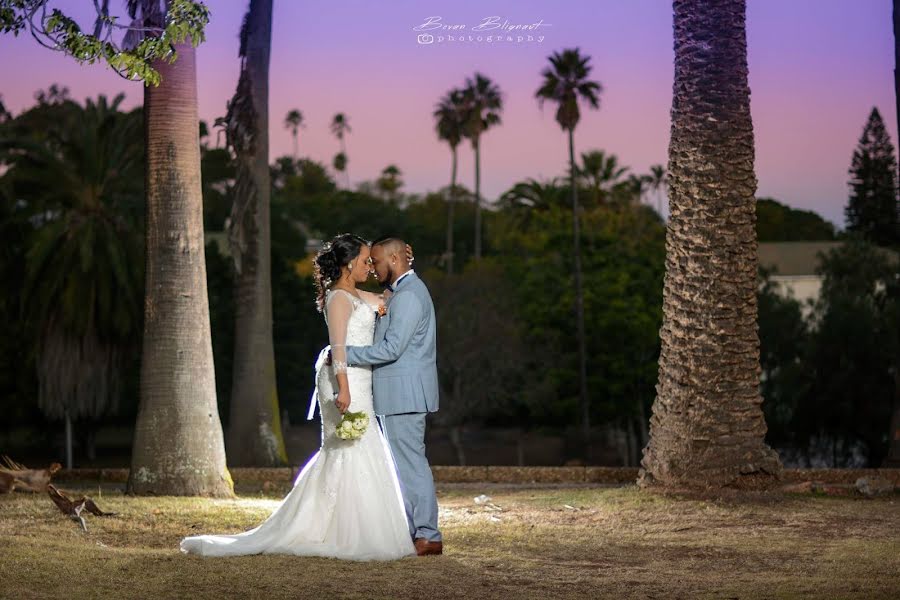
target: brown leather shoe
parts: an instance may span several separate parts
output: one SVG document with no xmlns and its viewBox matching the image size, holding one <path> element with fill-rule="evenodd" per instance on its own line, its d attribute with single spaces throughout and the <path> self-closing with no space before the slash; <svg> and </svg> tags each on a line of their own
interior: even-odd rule
<svg viewBox="0 0 900 600">
<path fill-rule="evenodd" d="M 415 548 L 418 556 L 437 555 L 442 555 L 442 541 L 433 542 L 429 541 L 424 538 L 416 538 L 414 542 Z"/>
</svg>

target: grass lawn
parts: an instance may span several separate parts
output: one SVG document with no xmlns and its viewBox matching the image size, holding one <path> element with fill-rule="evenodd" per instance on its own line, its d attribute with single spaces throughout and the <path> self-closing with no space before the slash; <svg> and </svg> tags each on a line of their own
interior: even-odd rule
<svg viewBox="0 0 900 600">
<path fill-rule="evenodd" d="M 0 598 L 290 598 L 625 598 L 900 598 L 900 497 L 869 499 L 739 492 L 714 499 L 676 498 L 642 492 L 633 487 L 528 487 L 446 484 L 438 489 L 446 551 L 442 557 L 411 558 L 389 563 L 360 563 L 276 555 L 218 558 L 181 555 L 177 545 L 185 534 L 239 532 L 254 527 L 270 513 L 286 489 L 229 500 L 190 498 L 128 498 L 118 491 L 62 487 L 91 495 L 103 510 L 118 512 L 117 517 L 88 517 L 88 534 L 60 514 L 47 496 L 17 493 L 0 497 Z M 473 503 L 473 497 L 486 492 L 499 509 Z"/>
</svg>

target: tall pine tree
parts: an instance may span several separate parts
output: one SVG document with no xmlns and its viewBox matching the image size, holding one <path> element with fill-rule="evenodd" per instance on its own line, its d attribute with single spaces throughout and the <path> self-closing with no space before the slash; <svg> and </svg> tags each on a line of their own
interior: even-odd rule
<svg viewBox="0 0 900 600">
<path fill-rule="evenodd" d="M 881 245 L 900 245 L 900 203 L 897 192 L 897 165 L 893 147 L 878 108 L 873 108 L 853 156 L 850 172 L 851 196 L 845 210 L 848 231 L 858 233 L 871 242 Z"/>
</svg>

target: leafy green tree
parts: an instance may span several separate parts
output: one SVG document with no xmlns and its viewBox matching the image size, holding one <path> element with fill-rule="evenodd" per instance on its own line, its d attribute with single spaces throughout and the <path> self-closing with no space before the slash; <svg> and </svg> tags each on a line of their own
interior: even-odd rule
<svg viewBox="0 0 900 600">
<path fill-rule="evenodd" d="M 457 241 L 454 245 L 454 256 L 460 264 L 466 264 L 473 254 L 472 245 L 465 233 L 471 232 L 474 225 L 474 195 L 462 186 L 458 184 L 453 195 L 447 188 L 421 196 L 413 196 L 403 211 L 403 221 L 394 226 L 398 233 L 415 243 L 416 260 L 417 270 L 426 267 L 445 268 L 447 219 L 449 211 L 448 203 L 455 203 L 452 234 Z M 493 214 L 488 212 L 485 223 L 490 225 Z"/>
<path fill-rule="evenodd" d="M 761 392 L 764 400 L 763 409 L 768 427 L 767 441 L 774 446 L 795 445 L 795 416 L 799 399 L 807 393 L 805 354 L 809 343 L 809 326 L 804 318 L 800 302 L 794 298 L 783 294 L 772 279 L 772 273 L 765 269 L 760 269 L 761 284 L 757 293 L 761 372 Z"/>
<path fill-rule="evenodd" d="M 202 150 L 208 148 L 208 143 L 210 135 L 209 127 L 207 122 L 201 119 L 198 124 L 198 133 Z"/>
<path fill-rule="evenodd" d="M 631 174 L 623 184 L 623 190 L 628 203 L 639 205 L 643 202 L 644 195 L 647 190 L 650 180 L 650 176 Z"/>
<path fill-rule="evenodd" d="M 661 217 L 662 213 L 662 196 L 665 192 L 667 180 L 667 173 L 665 168 L 661 165 L 652 165 L 649 177 L 649 188 L 654 194 L 656 198 L 656 208 L 657 212 Z"/>
<path fill-rule="evenodd" d="M 896 256 L 856 237 L 824 256 L 819 272 L 824 278 L 821 292 L 815 309 L 815 323 L 805 361 L 804 372 L 808 375 L 807 393 L 802 396 L 793 427 L 806 444 L 815 438 L 830 440 L 831 465 L 835 467 L 847 465 L 854 446 L 863 444 L 868 466 L 879 466 L 890 448 L 890 425 L 898 391 L 896 374 L 900 360 L 900 326 L 897 317 L 900 312 L 900 267 Z"/>
<path fill-rule="evenodd" d="M 103 60 L 120 75 L 129 80 L 139 80 L 158 86 L 161 80 L 159 71 L 153 63 L 161 60 L 171 64 L 178 58 L 178 45 L 188 41 L 196 45 L 204 41 L 204 30 L 209 18 L 209 11 L 203 3 L 189 0 L 167 0 L 163 9 L 158 1 L 153 4 L 153 12 L 144 20 L 125 27 L 117 23 L 118 18 L 108 12 L 108 1 L 94 3 L 97 13 L 93 33 L 85 33 L 74 20 L 58 9 L 50 9 L 48 0 L 0 0 L 0 34 L 11 33 L 16 36 L 26 30 L 45 48 L 65 52 L 79 62 L 90 64 Z M 122 29 L 127 32 L 120 45 L 114 42 L 112 34 Z M 133 20 L 136 7 L 143 0 L 126 0 Z"/>
<path fill-rule="evenodd" d="M 795 209 L 770 198 L 758 198 L 756 205 L 757 220 L 756 224 L 757 238 L 759 242 L 786 241 L 808 241 L 831 240 L 835 239 L 835 230 L 833 225 L 814 212 Z"/>
<path fill-rule="evenodd" d="M 208 148 L 201 148 L 201 163 L 204 227 L 205 232 L 222 232 L 230 215 L 232 204 L 232 197 L 236 171 L 235 165 L 230 152 L 225 148 Z"/>
<path fill-rule="evenodd" d="M 900 247 L 900 198 L 897 187 L 897 162 L 893 147 L 878 108 L 873 108 L 853 156 L 850 172 L 851 195 L 845 210 L 848 231 L 862 234 L 868 240 L 876 244 Z"/>
<path fill-rule="evenodd" d="M 543 80 L 535 95 L 541 107 L 546 100 L 557 104 L 556 121 L 568 135 L 570 188 L 572 208 L 574 274 L 575 292 L 574 302 L 577 331 L 577 343 L 579 351 L 579 368 L 578 373 L 580 406 L 585 447 L 585 451 L 590 455 L 590 403 L 587 379 L 587 359 L 584 308 L 584 300 L 579 206 L 576 181 L 577 173 L 574 150 L 574 130 L 580 119 L 579 101 L 586 102 L 590 108 L 598 109 L 601 84 L 588 78 L 592 69 L 589 56 L 582 56 L 578 47 L 553 53 L 548 59 L 552 65 L 542 71 Z"/>
<path fill-rule="evenodd" d="M 522 382 L 527 373 L 522 367 L 529 357 L 522 333 L 524 325 L 516 316 L 516 303 L 512 288 L 500 264 L 490 259 L 470 264 L 460 275 L 450 275 L 434 272 L 427 275 L 428 284 L 436 300 L 436 312 L 438 316 L 439 372 L 442 408 L 438 416 L 441 423 L 450 427 L 451 439 L 460 465 L 467 465 L 465 445 L 461 441 L 461 427 L 472 423 L 483 423 L 492 419 L 506 425 L 519 424 L 519 419 L 510 419 L 522 398 Z M 491 294 L 485 294 L 484 289 L 491 289 Z"/>
<path fill-rule="evenodd" d="M 584 249 L 587 349 L 591 362 L 588 382 L 592 391 L 591 421 L 620 424 L 642 441 L 646 434 L 646 413 L 652 400 L 659 346 L 657 333 L 661 317 L 664 229 L 652 209 L 615 212 L 600 208 L 585 212 L 582 244 Z M 520 389 L 529 420 L 550 427 L 565 427 L 581 422 L 578 379 L 579 365 L 576 325 L 571 312 L 575 294 L 570 282 L 573 261 L 569 211 L 561 206 L 533 212 L 527 222 L 512 212 L 499 215 L 493 228 L 496 247 L 503 249 L 502 262 L 516 298 L 516 319 L 521 321 L 527 347 L 538 349 L 522 365 L 527 372 L 538 374 Z M 635 442 L 629 455 L 636 462 L 640 446 Z"/>
<path fill-rule="evenodd" d="M 146 274 L 140 408 L 138 413 L 128 489 L 130 493 L 159 493 L 233 495 L 233 486 L 226 467 L 221 428 L 215 409 L 215 391 L 203 252 L 202 209 L 194 48 L 203 41 L 209 14 L 204 4 L 187 0 L 127 0 L 126 5 L 132 21 L 120 46 L 113 43 L 111 33 L 119 28 L 114 17 L 107 13 L 108 2 L 96 3 L 97 17 L 93 34 L 83 34 L 76 22 L 55 8 L 47 14 L 47 0 L 1 0 L 0 5 L 0 32 L 17 34 L 26 29 L 45 47 L 64 51 L 80 62 L 106 61 L 118 74 L 150 84 L 144 99 L 146 159 Z"/>
<path fill-rule="evenodd" d="M 396 202 L 399 190 L 403 185 L 402 174 L 399 168 L 395 165 L 391 164 L 384 168 L 376 183 L 377 190 L 390 201 Z"/>
<path fill-rule="evenodd" d="M 9 120 L 12 116 L 6 108 L 6 107 L 2 100 L 2 95 L 0 95 L 0 124 L 1 124 Z"/>
<path fill-rule="evenodd" d="M 500 206 L 513 214 L 518 214 L 525 220 L 536 211 L 544 211 L 555 207 L 560 208 L 565 206 L 569 200 L 566 187 L 561 186 L 558 177 L 543 182 L 530 178 L 524 181 L 518 182 L 500 196 L 499 202 Z"/>
<path fill-rule="evenodd" d="M 143 154 L 140 111 L 124 114 L 118 109 L 125 96 L 120 94 L 110 103 L 103 95 L 81 107 L 69 101 L 41 105 L 21 116 L 21 122 L 9 125 L 15 136 L 2 143 L 3 161 L 9 169 L 3 178 L 13 197 L 27 208 L 33 230 L 28 237 L 21 305 L 27 322 L 38 340 L 36 358 L 39 387 L 38 405 L 50 419 L 64 419 L 69 442 L 74 419 L 96 420 L 117 411 L 125 362 L 139 338 L 143 288 L 141 268 L 143 253 L 140 230 Z M 46 127 L 28 135 L 28 126 L 43 121 Z M 71 444 L 67 448 L 67 464 L 72 465 Z M 94 449 L 89 445 L 89 460 Z"/>
<path fill-rule="evenodd" d="M 309 197 L 327 195 L 337 190 L 337 185 L 323 164 L 309 159 L 294 161 L 287 157 L 282 157 L 276 160 L 276 164 L 272 169 L 272 181 L 276 196 L 285 199 L 290 199 L 289 204 L 297 205 Z"/>
<path fill-rule="evenodd" d="M 21 317 L 21 301 L 18 293 L 0 294 L 0 395 L 4 400 L 4 410 L 0 412 L 0 430 L 9 431 L 25 425 L 33 425 L 35 430 L 46 432 L 51 428 L 44 427 L 45 419 L 34 401 L 38 393 L 35 363 L 35 336 Z M 0 176 L 0 238 L 3 242 L 0 246 L 0 285 L 5 290 L 23 290 L 25 276 L 25 259 L 29 238 L 33 228 L 29 220 L 35 209 L 22 202 L 18 202 L 11 180 L 12 174 L 5 150 L 0 150 L 0 170 L 5 170 L 4 176 Z M 5 138 L 4 126 L 0 123 L 0 138 Z"/>
<path fill-rule="evenodd" d="M 618 157 L 613 154 L 608 155 L 600 150 L 594 150 L 581 154 L 581 164 L 576 172 L 581 183 L 589 188 L 592 205 L 596 206 L 610 202 L 613 188 L 620 183 L 629 169 L 618 164 Z"/>
</svg>

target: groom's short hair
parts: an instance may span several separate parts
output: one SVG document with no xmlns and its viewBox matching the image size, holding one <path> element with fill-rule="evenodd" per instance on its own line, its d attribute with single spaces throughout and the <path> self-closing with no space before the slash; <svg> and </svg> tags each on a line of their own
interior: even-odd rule
<svg viewBox="0 0 900 600">
<path fill-rule="evenodd" d="M 389 235 L 387 236 L 383 236 L 377 239 L 372 242 L 372 247 L 381 246 L 386 246 L 386 250 L 393 252 L 399 252 L 404 249 L 406 245 L 405 241 L 398 237 L 393 235 Z"/>
</svg>

